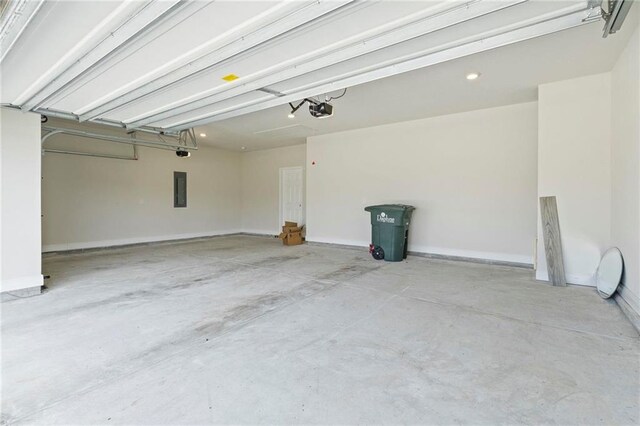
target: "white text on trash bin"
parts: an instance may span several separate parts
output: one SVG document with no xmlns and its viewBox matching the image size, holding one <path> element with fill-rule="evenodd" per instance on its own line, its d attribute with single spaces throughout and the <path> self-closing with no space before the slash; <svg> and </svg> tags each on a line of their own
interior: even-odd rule
<svg viewBox="0 0 640 426">
<path fill-rule="evenodd" d="M 395 218 L 391 217 L 389 217 L 383 212 L 380 213 L 382 214 L 377 215 L 377 220 L 378 222 L 391 223 L 395 223 Z"/>
</svg>

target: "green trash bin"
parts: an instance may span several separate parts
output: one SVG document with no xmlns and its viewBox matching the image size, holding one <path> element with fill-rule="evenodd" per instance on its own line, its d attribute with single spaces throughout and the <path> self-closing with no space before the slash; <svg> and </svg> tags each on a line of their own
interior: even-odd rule
<svg viewBox="0 0 640 426">
<path fill-rule="evenodd" d="M 413 206 L 396 204 L 379 205 L 369 206 L 364 209 L 371 213 L 372 237 L 372 241 L 370 245 L 370 252 L 374 258 L 379 260 L 383 259 L 387 261 L 401 261 L 407 257 L 408 237 L 408 232 L 412 213 L 415 208 Z"/>
</svg>

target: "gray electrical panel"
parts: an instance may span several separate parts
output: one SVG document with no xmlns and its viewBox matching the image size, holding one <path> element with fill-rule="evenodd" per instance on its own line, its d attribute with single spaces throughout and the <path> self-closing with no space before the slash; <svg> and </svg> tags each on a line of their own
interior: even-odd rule
<svg viewBox="0 0 640 426">
<path fill-rule="evenodd" d="M 174 171 L 174 207 L 177 208 L 187 207 L 187 176 L 186 172 L 180 172 Z"/>
</svg>

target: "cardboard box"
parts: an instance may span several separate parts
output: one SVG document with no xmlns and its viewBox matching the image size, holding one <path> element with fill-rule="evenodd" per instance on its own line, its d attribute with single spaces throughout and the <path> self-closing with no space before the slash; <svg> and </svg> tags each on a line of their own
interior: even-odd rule
<svg viewBox="0 0 640 426">
<path fill-rule="evenodd" d="M 283 239 L 283 244 L 289 246 L 302 244 L 303 240 L 300 232 L 294 232 L 296 233 L 292 233 L 286 234 L 286 238 Z"/>
<path fill-rule="evenodd" d="M 304 240 L 303 235 L 302 235 L 304 231 L 303 226 L 298 226 L 298 223 L 286 221 L 279 236 L 280 239 L 282 239 L 284 245 L 297 245 L 301 244 Z"/>
<path fill-rule="evenodd" d="M 300 232 L 302 229 L 302 227 L 299 227 L 297 223 L 293 222 L 285 221 L 285 223 L 282 227 L 282 232 L 285 233 Z"/>
</svg>

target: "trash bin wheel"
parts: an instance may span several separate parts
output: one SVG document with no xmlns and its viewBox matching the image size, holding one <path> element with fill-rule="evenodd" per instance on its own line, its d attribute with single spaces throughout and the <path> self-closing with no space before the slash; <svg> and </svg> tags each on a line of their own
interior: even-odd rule
<svg viewBox="0 0 640 426">
<path fill-rule="evenodd" d="M 377 260 L 383 260 L 384 258 L 384 251 L 381 246 L 376 246 L 371 253 L 373 258 Z"/>
</svg>

